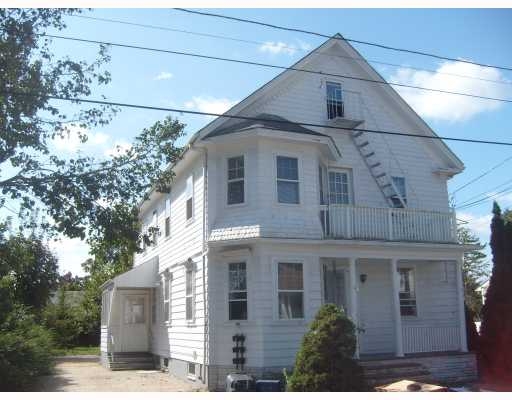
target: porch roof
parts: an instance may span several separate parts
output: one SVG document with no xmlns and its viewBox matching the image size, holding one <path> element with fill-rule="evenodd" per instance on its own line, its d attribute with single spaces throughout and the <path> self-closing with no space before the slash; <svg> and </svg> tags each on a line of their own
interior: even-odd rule
<svg viewBox="0 0 512 400">
<path fill-rule="evenodd" d="M 110 285 L 115 287 L 132 288 L 137 288 L 154 287 L 157 280 L 158 268 L 158 255 L 134 268 L 111 279 L 102 284 L 101 289 L 103 289 Z"/>
</svg>

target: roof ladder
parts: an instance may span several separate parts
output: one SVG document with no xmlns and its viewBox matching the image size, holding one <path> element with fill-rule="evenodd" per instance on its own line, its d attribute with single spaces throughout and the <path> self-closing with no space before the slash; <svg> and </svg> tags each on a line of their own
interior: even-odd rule
<svg viewBox="0 0 512 400">
<path fill-rule="evenodd" d="M 353 142 L 360 153 L 372 176 L 387 202 L 392 207 L 406 208 L 406 204 L 404 200 L 398 192 L 393 182 L 391 177 L 383 167 L 382 163 L 379 160 L 375 151 L 372 147 L 370 142 L 369 135 L 362 131 L 353 131 L 350 135 Z"/>
</svg>

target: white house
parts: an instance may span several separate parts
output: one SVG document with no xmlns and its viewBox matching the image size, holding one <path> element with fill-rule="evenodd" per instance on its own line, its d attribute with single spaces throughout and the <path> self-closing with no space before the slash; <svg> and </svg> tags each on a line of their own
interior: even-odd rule
<svg viewBox="0 0 512 400">
<path fill-rule="evenodd" d="M 325 42 L 292 67 L 323 72 L 324 76 L 288 69 L 233 107 L 228 113 L 254 119 L 217 118 L 190 138 L 184 157 L 174 167 L 176 177 L 170 193 L 153 193 L 140 206 L 140 219 L 144 228 L 159 227 L 154 244 L 135 256 L 134 269 L 104 284 L 101 347 L 104 364 L 111 365 L 124 354 L 149 353 L 174 374 L 208 385 L 211 389 L 221 388 L 227 373 L 237 371 L 234 363 L 257 376 L 292 366 L 303 335 L 321 304 L 333 303 L 343 307 L 359 329 L 357 357 L 362 360 L 411 358 L 426 367 L 435 379 L 474 378 L 475 370 L 474 354 L 467 352 L 461 268 L 465 247 L 457 243 L 455 215 L 448 203 L 447 181 L 465 168 L 461 162 L 425 123 L 389 85 L 343 78 L 338 75 L 374 80 L 383 79 L 354 48 L 338 36 Z M 427 138 L 370 133 L 358 129 L 396 131 L 423 135 Z M 233 352 L 242 333 L 244 352 Z"/>
</svg>

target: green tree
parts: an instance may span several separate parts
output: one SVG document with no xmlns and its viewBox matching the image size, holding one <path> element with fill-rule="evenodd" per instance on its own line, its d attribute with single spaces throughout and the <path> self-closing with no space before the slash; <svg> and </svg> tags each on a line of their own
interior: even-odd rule
<svg viewBox="0 0 512 400">
<path fill-rule="evenodd" d="M 27 307 L 15 303 L 9 313 L 0 313 L 0 391 L 7 391 L 28 390 L 32 389 L 36 377 L 50 372 L 53 365 L 54 345 L 51 333 L 37 322 Z"/>
<path fill-rule="evenodd" d="M 480 343 L 478 356 L 481 375 L 483 382 L 507 385 L 508 389 L 512 388 L 512 348 L 511 344 L 512 334 L 512 216 L 510 212 L 503 215 L 498 205 L 494 202 L 493 211 L 493 217 L 491 225 L 491 246 L 493 258 L 493 267 L 485 303 L 482 310 L 482 321 Z"/>
<path fill-rule="evenodd" d="M 114 229 L 110 230 L 108 235 L 101 236 L 97 235 L 89 240 L 91 257 L 81 266 L 88 275 L 85 280 L 84 289 L 84 297 L 81 309 L 81 317 L 85 326 L 84 333 L 94 336 L 99 337 L 101 313 L 101 299 L 102 291 L 99 287 L 110 279 L 132 268 L 134 253 L 138 251 L 139 237 L 137 233 L 139 229 L 137 208 L 124 204 L 115 205 L 116 212 L 114 214 L 116 218 L 111 221 L 113 227 L 120 227 L 118 231 Z M 149 240 L 146 236 L 143 240 Z"/>
<path fill-rule="evenodd" d="M 99 91 L 110 82 L 110 74 L 104 67 L 110 60 L 107 47 L 101 45 L 94 61 L 73 60 L 67 57 L 59 58 L 53 53 L 47 31 L 59 31 L 65 29 L 65 17 L 81 11 L 70 9 L 5 9 L 0 10 L 0 208 L 8 198 L 19 202 L 22 226 L 32 228 L 35 224 L 47 231 L 58 232 L 70 237 L 111 236 L 112 228 L 109 222 L 115 219 L 113 205 L 124 201 L 135 205 L 152 188 L 167 190 L 173 175 L 172 170 L 165 167 L 179 160 L 182 151 L 173 143 L 183 134 L 184 125 L 170 117 L 144 130 L 134 138 L 131 148 L 108 158 L 98 158 L 78 154 L 70 158 L 54 152 L 51 146 L 53 139 L 66 136 L 76 131 L 81 141 L 87 142 L 89 130 L 109 123 L 118 110 L 108 106 L 93 107 L 77 100 L 72 103 L 55 101 L 54 97 L 87 98 L 95 91 Z M 39 220 L 33 217 L 40 208 Z"/>
<path fill-rule="evenodd" d="M 321 307 L 310 326 L 309 331 L 304 337 L 295 362 L 293 373 L 288 379 L 288 390 L 293 391 L 360 391 L 365 389 L 361 368 L 357 364 L 353 357 L 355 353 L 356 343 L 355 326 L 342 310 L 333 304 L 327 304 Z"/>
<path fill-rule="evenodd" d="M 26 238 L 20 234 L 6 238 L 4 234 L 0 234 L 0 277 L 5 295 L 4 301 L 9 299 L 10 304 L 22 304 L 36 311 L 41 310 L 46 304 L 52 290 L 57 287 L 58 277 L 58 267 L 57 260 L 43 241 L 35 236 Z"/>
<path fill-rule="evenodd" d="M 468 308 L 468 311 L 478 319 L 482 316 L 480 314 L 482 306 L 482 296 L 478 290 L 483 283 L 489 278 L 489 265 L 486 254 L 479 249 L 475 249 L 464 253 L 463 274 L 465 297 L 465 302 Z M 484 247 L 477 236 L 472 233 L 471 230 L 463 226 L 459 226 L 457 230 L 459 243 L 474 246 L 480 248 Z"/>
</svg>

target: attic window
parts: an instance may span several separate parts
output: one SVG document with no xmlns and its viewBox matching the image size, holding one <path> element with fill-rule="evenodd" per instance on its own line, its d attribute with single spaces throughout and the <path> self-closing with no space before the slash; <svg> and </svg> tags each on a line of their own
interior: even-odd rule
<svg viewBox="0 0 512 400">
<path fill-rule="evenodd" d="M 327 116 L 329 120 L 334 119 L 338 117 L 344 117 L 344 105 L 342 95 L 342 91 L 341 84 L 336 82 L 326 82 L 326 92 L 327 112 Z"/>
</svg>

